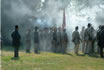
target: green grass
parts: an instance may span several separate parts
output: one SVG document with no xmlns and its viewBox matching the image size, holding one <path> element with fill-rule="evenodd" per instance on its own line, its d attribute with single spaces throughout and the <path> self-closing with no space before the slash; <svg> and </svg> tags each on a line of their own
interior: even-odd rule
<svg viewBox="0 0 104 70">
<path fill-rule="evenodd" d="M 18 59 L 12 59 L 13 55 L 13 52 L 7 51 L 3 51 L 2 55 L 1 56 L 2 64 L 1 62 L 2 70 L 104 70 L 104 59 L 97 57 L 99 58 L 93 57 L 91 57 L 87 55 L 85 56 L 81 56 L 83 55 L 78 56 L 74 54 L 64 54 L 66 55 L 61 54 L 57 54 L 53 53 L 43 52 L 40 54 L 36 54 L 32 53 L 28 54 L 24 52 L 20 52 L 20 58 Z"/>
</svg>

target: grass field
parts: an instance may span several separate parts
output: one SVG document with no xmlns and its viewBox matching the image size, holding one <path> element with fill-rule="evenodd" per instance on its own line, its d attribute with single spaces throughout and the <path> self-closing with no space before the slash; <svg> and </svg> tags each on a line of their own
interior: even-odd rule
<svg viewBox="0 0 104 70">
<path fill-rule="evenodd" d="M 46 52 L 43 52 L 39 54 L 36 54 L 32 53 L 28 54 L 24 52 L 20 52 L 20 58 L 18 59 L 12 59 L 13 55 L 13 52 L 7 51 L 3 51 L 2 55 L 1 56 L 2 64 L 1 62 L 2 70 L 104 70 L 104 59 L 103 59 L 99 57 L 90 56 L 86 55 L 87 56 L 81 55 L 78 56 L 74 54 L 68 54 L 62 55 L 64 54 L 58 54 Z"/>
</svg>

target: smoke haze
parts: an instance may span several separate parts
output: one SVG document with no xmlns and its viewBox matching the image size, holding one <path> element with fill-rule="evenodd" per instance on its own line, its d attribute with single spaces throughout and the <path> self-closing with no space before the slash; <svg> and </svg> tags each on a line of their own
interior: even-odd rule
<svg viewBox="0 0 104 70">
<path fill-rule="evenodd" d="M 66 13 L 66 27 L 69 38 L 70 41 L 71 41 L 71 37 L 72 31 L 74 31 L 75 26 L 79 26 L 79 27 L 81 31 L 82 26 L 88 27 L 87 26 L 87 25 L 89 22 L 93 25 L 95 29 L 97 29 L 99 25 L 104 24 L 104 15 L 103 17 L 104 9 L 104 0 L 72 0 L 1 0 L 1 31 L 3 39 L 6 45 L 11 43 L 11 34 L 16 24 L 19 25 L 20 34 L 21 34 L 24 39 L 25 36 L 26 30 L 30 28 L 34 28 L 35 26 L 46 27 L 50 26 L 50 27 L 54 26 L 59 27 L 61 27 L 63 22 L 63 9 L 65 9 Z M 69 46 L 71 46 L 71 42 L 69 44 Z M 25 40 L 23 39 L 22 39 L 23 42 Z"/>
</svg>

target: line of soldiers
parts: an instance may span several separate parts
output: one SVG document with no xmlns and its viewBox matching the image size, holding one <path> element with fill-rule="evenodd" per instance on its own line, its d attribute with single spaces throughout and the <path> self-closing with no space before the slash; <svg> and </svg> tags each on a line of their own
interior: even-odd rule
<svg viewBox="0 0 104 70">
<path fill-rule="evenodd" d="M 75 47 L 74 46 L 75 50 L 75 53 L 78 54 L 78 50 L 79 50 L 80 43 L 82 43 L 82 51 L 85 55 L 86 54 L 94 53 L 95 46 L 95 42 L 97 42 L 100 49 L 100 53 L 101 57 L 104 57 L 103 53 L 104 43 L 104 25 L 102 25 L 100 26 L 98 31 L 95 30 L 89 22 L 88 25 L 86 29 L 84 28 L 86 27 L 82 27 L 82 28 L 81 32 L 78 31 L 79 27 L 77 26 L 76 25 L 75 30 L 72 34 L 72 42 L 74 43 Z"/>
<path fill-rule="evenodd" d="M 47 29 L 46 27 L 44 30 L 40 30 L 40 32 L 38 27 L 35 27 L 35 30 L 33 35 L 34 37 L 33 36 L 34 44 L 34 52 L 36 53 L 40 53 L 41 48 L 46 49 L 45 51 L 51 49 L 49 50 L 53 50 L 51 51 L 57 53 L 61 53 L 65 54 L 66 52 L 67 47 L 69 40 L 68 41 L 68 36 L 66 32 L 66 29 L 63 29 L 63 30 L 60 28 L 53 28 Z M 100 54 L 102 58 L 104 55 L 103 56 L 104 40 L 104 26 L 100 26 L 98 31 L 96 33 L 96 30 L 92 27 L 93 26 L 89 23 L 87 28 L 85 30 L 85 27 L 82 27 L 82 31 L 79 33 L 78 29 L 79 29 L 78 25 L 76 28 L 75 26 L 75 30 L 72 34 L 72 41 L 75 45 L 75 52 L 77 55 L 79 50 L 80 44 L 81 42 L 82 44 L 82 52 L 85 54 L 89 54 L 93 52 L 94 52 L 94 46 L 95 48 L 94 44 L 96 40 L 98 43 L 98 45 L 100 49 Z M 18 57 L 19 48 L 20 44 L 20 41 L 21 37 L 18 31 L 19 28 L 17 24 L 15 27 L 15 31 L 13 32 L 11 36 L 12 36 L 13 41 L 13 45 L 15 49 L 14 54 L 15 54 L 14 57 Z M 29 53 L 30 53 L 31 45 L 31 30 L 28 30 L 26 33 L 26 52 Z"/>
<path fill-rule="evenodd" d="M 63 31 L 61 31 L 61 28 L 55 29 L 57 28 L 55 28 L 52 34 L 53 34 L 52 42 L 53 46 L 52 48 L 53 52 L 57 53 L 61 53 L 65 54 L 66 52 L 67 47 L 68 43 L 68 37 L 66 31 L 66 29 L 63 29 Z"/>
<path fill-rule="evenodd" d="M 45 49 L 49 50 L 49 49 L 53 51 L 51 52 L 60 53 L 64 53 L 62 54 L 66 53 L 67 46 L 68 42 L 68 37 L 66 31 L 66 29 L 63 29 L 63 30 L 60 28 L 52 28 L 48 29 L 46 28 L 42 31 L 41 29 L 40 32 L 38 27 L 35 27 L 34 36 L 33 38 L 34 42 L 34 53 L 38 53 L 36 54 L 40 53 L 40 49 L 41 50 L 40 48 L 43 48 L 42 51 L 44 48 L 45 46 Z M 17 24 L 15 27 L 15 31 L 13 31 L 12 36 L 11 34 L 13 41 L 12 40 L 13 44 L 13 45 L 15 49 L 14 52 L 14 57 L 18 57 L 19 48 L 20 44 L 20 41 L 21 37 L 18 31 L 19 28 Z M 31 45 L 31 30 L 29 29 L 26 33 L 26 52 L 29 53 L 30 53 Z"/>
<path fill-rule="evenodd" d="M 41 30 L 39 31 L 38 27 L 35 27 L 34 38 L 34 52 L 37 53 L 39 53 L 37 52 L 41 50 L 48 51 L 52 51 L 56 53 L 65 53 L 67 47 L 68 41 L 68 37 L 66 31 L 66 29 L 65 29 L 62 31 L 60 27 L 58 28 L 53 28 L 47 29 L 49 28 L 44 28 L 44 30 Z M 28 30 L 26 34 L 26 45 L 27 43 L 26 52 L 29 53 L 30 52 L 31 44 L 30 46 L 31 40 L 30 36 L 31 38 L 30 34 L 31 34 L 29 30 Z"/>
</svg>

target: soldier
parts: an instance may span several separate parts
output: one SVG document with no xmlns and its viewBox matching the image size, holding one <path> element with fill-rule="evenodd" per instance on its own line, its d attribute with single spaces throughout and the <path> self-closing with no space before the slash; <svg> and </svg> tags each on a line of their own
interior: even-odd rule
<svg viewBox="0 0 104 70">
<path fill-rule="evenodd" d="M 91 26 L 92 34 L 92 45 L 91 52 L 94 53 L 95 52 L 94 48 L 95 50 L 95 45 L 94 47 L 96 40 L 96 31 L 93 26 L 92 28 Z"/>
<path fill-rule="evenodd" d="M 75 54 L 78 54 L 79 47 L 80 41 L 80 35 L 78 31 L 78 25 L 77 27 L 76 25 L 75 30 L 72 35 L 72 43 L 73 41 L 75 45 L 74 49 L 75 47 Z"/>
<path fill-rule="evenodd" d="M 52 48 L 52 37 L 53 33 L 52 28 L 49 28 L 48 35 L 48 44 L 49 42 L 48 46 L 49 50 L 47 51 L 53 51 L 51 50 Z"/>
<path fill-rule="evenodd" d="M 26 52 L 29 53 L 30 53 L 31 43 L 31 30 L 29 28 L 28 31 L 26 33 L 26 46 L 27 44 L 26 48 Z"/>
<path fill-rule="evenodd" d="M 99 25 L 99 29 L 98 27 L 96 38 L 98 43 L 98 37 L 100 33 L 102 25 Z M 98 45 L 97 48 L 97 53 L 100 53 L 100 49 Z"/>
<path fill-rule="evenodd" d="M 57 33 L 57 40 L 58 50 L 56 51 L 61 52 L 62 48 L 62 32 L 60 27 L 59 26 Z"/>
<path fill-rule="evenodd" d="M 52 50 L 53 48 L 53 41 L 52 43 L 53 39 L 53 33 L 54 31 L 52 27 L 51 27 L 49 31 L 49 41 L 50 47 L 50 51 L 54 51 Z"/>
<path fill-rule="evenodd" d="M 18 31 L 19 27 L 18 29 L 18 25 L 15 26 L 15 31 L 11 34 L 13 46 L 14 46 L 14 57 L 19 57 L 19 53 L 18 55 L 20 45 L 20 41 L 21 37 Z"/>
<path fill-rule="evenodd" d="M 45 43 L 45 50 L 48 51 L 50 50 L 49 37 L 50 36 L 49 32 L 49 28 L 46 28 L 45 31 L 45 41 L 44 39 Z"/>
<path fill-rule="evenodd" d="M 82 29 L 81 33 L 80 33 L 82 45 L 82 53 L 85 53 L 85 34 L 84 36 L 85 32 L 85 27 L 83 25 Z"/>
<path fill-rule="evenodd" d="M 100 49 L 100 55 L 103 59 L 104 57 L 103 51 L 104 45 L 104 25 L 103 27 L 102 25 L 100 30 L 97 34 L 98 45 Z"/>
<path fill-rule="evenodd" d="M 58 49 L 57 42 L 57 30 L 58 29 L 54 28 L 53 37 L 52 42 L 53 46 L 52 51 L 53 49 L 53 52 L 57 53 L 57 47 Z"/>
<path fill-rule="evenodd" d="M 66 31 L 66 29 L 64 29 L 62 35 L 62 45 L 63 43 L 62 48 L 62 53 L 65 54 L 66 52 L 67 47 L 68 43 L 68 37 Z"/>
<path fill-rule="evenodd" d="M 92 27 L 90 23 L 88 23 L 88 27 L 85 31 L 85 37 L 86 45 L 85 54 L 87 54 L 91 53 L 92 47 L 93 36 L 93 32 Z"/>
<path fill-rule="evenodd" d="M 34 42 L 35 46 L 34 47 L 34 52 L 38 54 L 40 49 L 39 45 L 40 41 L 39 38 L 38 27 L 35 27 L 34 38 Z"/>
</svg>

